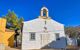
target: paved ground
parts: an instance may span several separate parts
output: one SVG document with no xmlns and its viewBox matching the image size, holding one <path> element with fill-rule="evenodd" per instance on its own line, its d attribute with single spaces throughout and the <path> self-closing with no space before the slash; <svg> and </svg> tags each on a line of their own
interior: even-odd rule
<svg viewBox="0 0 80 50">
<path fill-rule="evenodd" d="M 71 48 L 69 49 L 31 49 L 34 50 L 79 50 L 75 48 Z M 19 49 L 7 47 L 5 47 L 5 50 L 21 50 Z"/>
<path fill-rule="evenodd" d="M 21 50 L 19 49 L 12 48 L 8 47 L 5 47 L 5 50 Z"/>
<path fill-rule="evenodd" d="M 69 49 L 31 49 L 34 50 L 80 50 L 75 48 L 71 48 Z M 7 47 L 6 46 L 5 50 L 21 50 L 19 49 L 13 48 Z"/>
<path fill-rule="evenodd" d="M 35 50 L 79 50 L 80 47 L 76 48 L 71 46 L 68 46 L 67 49 L 32 49 Z M 3 48 L 1 49 L 0 50 L 21 50 L 19 49 L 13 48 L 2 46 L 0 46 L 0 48 Z"/>
</svg>

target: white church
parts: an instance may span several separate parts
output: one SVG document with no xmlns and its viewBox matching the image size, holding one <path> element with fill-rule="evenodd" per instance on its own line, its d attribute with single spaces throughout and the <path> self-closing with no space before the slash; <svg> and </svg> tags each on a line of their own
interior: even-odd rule
<svg viewBox="0 0 80 50">
<path fill-rule="evenodd" d="M 67 44 L 65 37 L 66 39 L 66 36 L 64 30 L 64 25 L 60 23 L 55 21 L 56 20 L 51 19 L 50 15 L 49 17 L 49 12 L 47 8 L 46 7 L 42 7 L 41 9 L 40 16 L 38 16 L 38 18 L 28 21 L 25 21 L 23 25 L 22 36 L 22 50 L 35 49 L 40 49 L 53 48 L 65 48 L 66 46 L 66 42 Z"/>
</svg>

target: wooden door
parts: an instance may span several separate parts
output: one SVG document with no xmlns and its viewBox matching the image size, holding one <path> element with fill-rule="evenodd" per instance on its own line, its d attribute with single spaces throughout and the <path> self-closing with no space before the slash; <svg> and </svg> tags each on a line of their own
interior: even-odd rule
<svg viewBox="0 0 80 50">
<path fill-rule="evenodd" d="M 48 45 L 50 38 L 50 34 L 41 34 L 41 47 L 44 47 Z"/>
</svg>

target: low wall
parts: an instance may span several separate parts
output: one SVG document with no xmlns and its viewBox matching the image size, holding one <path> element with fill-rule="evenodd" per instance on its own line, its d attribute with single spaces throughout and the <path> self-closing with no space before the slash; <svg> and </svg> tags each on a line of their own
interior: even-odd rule
<svg viewBox="0 0 80 50">
<path fill-rule="evenodd" d="M 4 44 L 0 44 L 0 50 L 5 50 L 5 48 Z"/>
</svg>

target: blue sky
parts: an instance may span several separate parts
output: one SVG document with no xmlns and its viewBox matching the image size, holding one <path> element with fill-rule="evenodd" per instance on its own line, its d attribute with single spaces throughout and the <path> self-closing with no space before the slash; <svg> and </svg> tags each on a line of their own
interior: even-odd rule
<svg viewBox="0 0 80 50">
<path fill-rule="evenodd" d="M 44 6 L 46 6 L 49 10 L 49 16 L 53 19 L 59 22 L 64 24 L 66 26 L 75 26 L 80 25 L 80 0 L 0 0 L 0 16 L 2 16 L 6 15 L 9 9 L 15 12 L 18 16 L 19 17 L 23 17 L 25 21 L 31 20 L 37 18 L 40 14 L 40 9 Z"/>
</svg>

